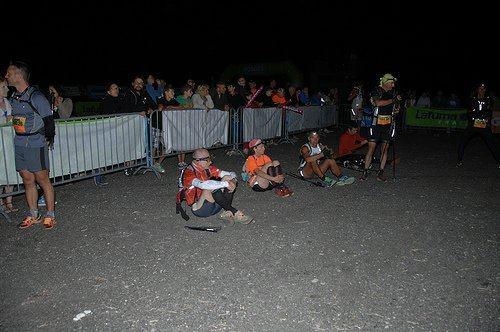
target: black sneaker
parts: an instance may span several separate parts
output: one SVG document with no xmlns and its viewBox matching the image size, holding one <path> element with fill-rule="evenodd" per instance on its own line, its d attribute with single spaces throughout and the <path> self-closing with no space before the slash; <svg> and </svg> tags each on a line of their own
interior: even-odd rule
<svg viewBox="0 0 500 332">
<path fill-rule="evenodd" d="M 364 181 L 366 181 L 368 176 L 368 171 L 366 170 L 364 170 L 359 180 Z"/>
<path fill-rule="evenodd" d="M 456 165 L 457 168 L 459 168 L 463 166 L 463 162 L 462 161 L 458 161 Z"/>
<path fill-rule="evenodd" d="M 93 178 L 95 186 L 104 186 L 108 185 L 108 182 L 106 182 L 105 177 L 102 175 L 97 175 Z"/>
</svg>

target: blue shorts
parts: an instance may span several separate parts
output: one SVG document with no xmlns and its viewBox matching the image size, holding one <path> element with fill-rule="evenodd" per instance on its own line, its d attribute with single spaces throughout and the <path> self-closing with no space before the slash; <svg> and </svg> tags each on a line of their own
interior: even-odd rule
<svg viewBox="0 0 500 332">
<path fill-rule="evenodd" d="M 33 173 L 43 170 L 50 170 L 48 147 L 29 147 L 19 146 L 15 145 L 15 157 L 16 171 L 26 170 Z"/>
<path fill-rule="evenodd" d="M 195 216 L 204 218 L 207 217 L 211 216 L 218 213 L 218 212 L 222 210 L 222 207 L 216 203 L 205 200 L 203 203 L 202 207 L 201 207 L 197 210 L 192 210 L 192 212 Z"/>
</svg>

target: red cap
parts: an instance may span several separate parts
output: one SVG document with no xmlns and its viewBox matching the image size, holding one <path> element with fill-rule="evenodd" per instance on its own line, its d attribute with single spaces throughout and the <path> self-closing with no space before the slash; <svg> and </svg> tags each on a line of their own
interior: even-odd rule
<svg viewBox="0 0 500 332">
<path fill-rule="evenodd" d="M 262 140 L 258 138 L 256 138 L 252 139 L 249 143 L 249 148 L 252 148 L 262 143 Z"/>
</svg>

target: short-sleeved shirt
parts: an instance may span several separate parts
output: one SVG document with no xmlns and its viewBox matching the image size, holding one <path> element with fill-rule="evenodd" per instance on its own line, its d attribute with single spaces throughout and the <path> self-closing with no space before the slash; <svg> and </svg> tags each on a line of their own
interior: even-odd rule
<svg viewBox="0 0 500 332">
<path fill-rule="evenodd" d="M 255 175 L 258 169 L 259 169 L 266 164 L 271 162 L 272 161 L 270 157 L 264 154 L 265 155 L 258 156 L 258 157 L 253 155 L 249 156 L 246 161 L 246 165 L 245 168 L 246 172 L 251 173 L 249 174 Z"/>
<path fill-rule="evenodd" d="M 221 170 L 215 166 L 210 165 L 208 169 L 198 169 L 191 165 L 184 170 L 182 181 L 185 192 L 186 204 L 190 206 L 198 200 L 202 193 L 202 189 L 196 187 L 192 185 L 193 180 L 197 178 L 202 181 L 205 181 L 216 178 L 220 178 Z"/>
<path fill-rule="evenodd" d="M 189 97 L 187 98 L 182 95 L 179 95 L 174 98 L 179 102 L 179 104 L 183 107 L 187 108 L 191 108 L 193 107 L 193 103 L 191 97 Z"/>
<path fill-rule="evenodd" d="M 20 93 L 16 91 L 10 99 L 12 108 L 13 124 L 16 133 L 23 134 L 34 134 L 28 136 L 16 135 L 14 139 L 14 145 L 19 146 L 32 147 L 37 148 L 46 146 L 46 141 L 42 131 L 44 125 L 43 118 L 52 115 L 52 111 L 48 100 L 42 92 L 34 87 L 28 87 L 26 90 Z M 30 102 L 35 109 L 35 110 L 30 106 Z"/>
<path fill-rule="evenodd" d="M 352 134 L 352 135 L 347 132 L 345 132 L 340 136 L 339 141 L 339 149 L 338 153 L 340 157 L 344 155 L 353 153 L 355 149 L 359 147 L 360 142 L 364 140 L 364 138 L 359 135 L 359 133 Z"/>
</svg>

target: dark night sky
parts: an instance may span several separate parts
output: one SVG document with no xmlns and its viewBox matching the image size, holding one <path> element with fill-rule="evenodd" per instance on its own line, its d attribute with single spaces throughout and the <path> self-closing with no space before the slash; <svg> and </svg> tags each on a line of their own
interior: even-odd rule
<svg viewBox="0 0 500 332">
<path fill-rule="evenodd" d="M 400 1 L 357 2 L 341 3 L 298 0 L 294 6 L 288 1 L 260 1 L 162 2 L 155 6 L 151 2 L 128 5 L 117 3 L 111 9 L 94 2 L 66 3 L 64 8 L 53 3 L 38 3 L 30 8 L 28 15 L 7 15 L 7 25 L 11 33 L 5 42 L 12 47 L 1 52 L 2 67 L 11 59 L 25 59 L 33 65 L 34 81 L 55 81 L 63 84 L 88 83 L 103 83 L 113 79 L 128 85 L 131 73 L 153 71 L 173 84 L 180 84 L 189 76 L 199 79 L 217 78 L 227 64 L 291 59 L 304 71 L 310 71 L 315 60 L 326 62 L 332 70 L 339 71 L 345 67 L 350 54 L 358 55 L 360 69 L 358 77 L 371 85 L 385 72 L 390 72 L 399 77 L 401 86 L 463 91 L 479 80 L 486 80 L 494 90 L 498 90 L 498 65 L 494 65 L 493 21 L 484 5 L 476 9 L 470 3 L 467 8 L 441 9 L 435 8 L 436 2 L 411 3 Z"/>
</svg>

